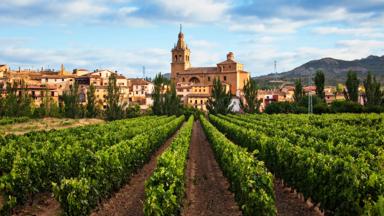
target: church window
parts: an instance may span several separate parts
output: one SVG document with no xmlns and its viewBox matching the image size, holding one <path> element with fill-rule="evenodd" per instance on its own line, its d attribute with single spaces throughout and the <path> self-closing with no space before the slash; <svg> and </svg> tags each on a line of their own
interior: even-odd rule
<svg viewBox="0 0 384 216">
<path fill-rule="evenodd" d="M 182 61 L 182 57 L 183 56 L 179 55 L 179 61 Z"/>
<path fill-rule="evenodd" d="M 175 55 L 175 61 L 177 61 L 177 55 Z"/>
</svg>

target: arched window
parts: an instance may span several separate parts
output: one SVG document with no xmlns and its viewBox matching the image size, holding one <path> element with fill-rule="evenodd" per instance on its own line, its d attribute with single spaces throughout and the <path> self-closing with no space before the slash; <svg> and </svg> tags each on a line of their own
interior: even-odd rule
<svg viewBox="0 0 384 216">
<path fill-rule="evenodd" d="M 182 81 L 183 82 L 185 82 L 185 78 L 183 76 Z"/>
<path fill-rule="evenodd" d="M 177 56 L 176 54 L 174 60 L 177 61 Z"/>
<path fill-rule="evenodd" d="M 208 75 L 208 81 L 211 81 L 211 79 Z"/>
<path fill-rule="evenodd" d="M 199 79 L 197 77 L 193 77 L 191 78 L 190 78 L 189 82 L 196 83 L 200 83 Z"/>
</svg>

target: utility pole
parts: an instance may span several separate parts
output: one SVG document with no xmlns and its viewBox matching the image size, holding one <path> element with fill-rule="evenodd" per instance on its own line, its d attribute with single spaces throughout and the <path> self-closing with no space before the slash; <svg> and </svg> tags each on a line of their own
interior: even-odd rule
<svg viewBox="0 0 384 216">
<path fill-rule="evenodd" d="M 312 95 L 310 91 L 310 88 L 309 88 L 311 84 L 311 73 L 309 70 L 308 83 L 308 114 L 312 114 L 313 112 L 313 106 Z"/>
<path fill-rule="evenodd" d="M 143 79 L 147 78 L 145 76 L 145 66 L 142 67 Z"/>
</svg>

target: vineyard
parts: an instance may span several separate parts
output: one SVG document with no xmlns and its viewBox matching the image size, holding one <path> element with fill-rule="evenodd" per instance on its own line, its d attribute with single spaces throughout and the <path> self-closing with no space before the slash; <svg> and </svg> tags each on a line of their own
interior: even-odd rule
<svg viewBox="0 0 384 216">
<path fill-rule="evenodd" d="M 187 215 L 360 215 L 379 216 L 384 214 L 384 116 L 376 114 L 348 114 L 330 115 L 218 115 L 201 116 L 197 119 L 171 116 L 148 116 L 65 129 L 27 133 L 23 135 L 9 135 L 0 137 L 0 215 Z M 52 207 L 36 204 L 36 200 L 43 194 L 51 194 L 45 199 L 57 204 L 59 210 L 52 211 Z M 314 207 L 306 205 L 307 199 Z"/>
<path fill-rule="evenodd" d="M 310 199 L 328 214 L 343 215 L 382 215 L 384 210 L 384 159 L 383 136 L 384 128 L 383 115 L 357 115 L 345 114 L 343 115 L 326 115 L 316 116 L 296 115 L 251 115 L 237 116 L 233 115 L 225 116 L 209 116 L 210 121 L 233 141 L 251 151 L 258 150 L 257 158 L 264 161 L 269 170 L 274 173 L 276 177 L 283 179 L 286 184 L 297 189 L 306 199 Z"/>
</svg>

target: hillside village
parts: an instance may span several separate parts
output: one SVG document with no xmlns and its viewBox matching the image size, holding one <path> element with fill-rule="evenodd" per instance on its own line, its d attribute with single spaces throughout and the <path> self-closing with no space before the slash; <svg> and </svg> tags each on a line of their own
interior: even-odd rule
<svg viewBox="0 0 384 216">
<path fill-rule="evenodd" d="M 108 80 L 113 73 L 115 75 L 117 84 L 120 90 L 120 97 L 119 102 L 126 106 L 135 105 L 139 105 L 141 110 L 146 110 L 153 105 L 152 95 L 154 86 L 150 80 L 141 78 L 129 78 L 116 71 L 105 69 L 96 69 L 92 71 L 87 69 L 79 69 L 67 70 L 62 63 L 60 70 L 42 69 L 38 70 L 26 69 L 11 69 L 8 65 L 4 64 L 0 66 L 0 83 L 3 87 L 2 92 L 2 96 L 6 96 L 6 83 L 19 83 L 21 88 L 27 91 L 33 100 L 33 104 L 37 107 L 42 103 L 44 97 L 50 96 L 57 104 L 64 92 L 68 92 L 75 83 L 79 85 L 79 95 L 81 104 L 87 104 L 86 96 L 91 84 L 95 87 L 95 97 L 98 108 L 102 110 L 106 108 L 106 104 Z M 234 53 L 229 52 L 225 61 L 219 63 L 214 67 L 192 67 L 190 51 L 184 37 L 184 33 L 180 31 L 177 42 L 171 53 L 171 79 L 176 85 L 177 94 L 183 104 L 203 111 L 207 111 L 206 104 L 211 94 L 214 79 L 219 79 L 231 94 L 234 106 L 233 111 L 240 111 L 239 100 L 243 100 L 243 85 L 250 77 L 249 72 L 243 70 L 244 66 L 235 59 Z M 259 101 L 261 101 L 260 108 L 261 112 L 272 102 L 294 102 L 293 94 L 295 88 L 293 82 L 282 82 L 279 86 L 272 89 L 260 89 L 257 96 Z M 335 86 L 326 86 L 324 89 L 326 103 L 330 104 L 335 100 L 343 100 L 344 96 L 341 91 L 337 91 Z M 303 89 L 305 94 L 315 94 L 316 86 L 305 86 Z M 21 86 L 22 82 L 26 86 Z"/>
</svg>

